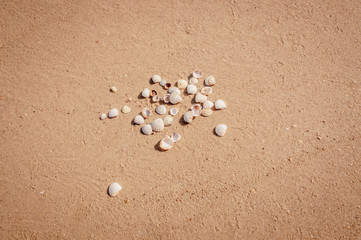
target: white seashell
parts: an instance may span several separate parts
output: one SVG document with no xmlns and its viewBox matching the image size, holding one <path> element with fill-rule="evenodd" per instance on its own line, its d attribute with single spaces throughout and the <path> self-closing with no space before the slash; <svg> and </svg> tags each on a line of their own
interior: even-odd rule
<svg viewBox="0 0 361 240">
<path fill-rule="evenodd" d="M 176 104 L 182 101 L 182 98 L 180 94 L 176 92 L 173 92 L 170 96 L 170 103 L 172 104 Z"/>
<path fill-rule="evenodd" d="M 199 101 L 199 103 L 203 103 L 207 100 L 207 96 L 204 95 L 199 92 L 198 92 L 195 97 L 195 101 L 198 103 Z"/>
<path fill-rule="evenodd" d="M 122 113 L 126 114 L 130 112 L 131 111 L 130 107 L 125 105 L 125 107 L 124 105 L 121 111 L 122 111 Z"/>
<path fill-rule="evenodd" d="M 191 95 L 193 95 L 197 93 L 197 87 L 194 85 L 188 85 L 187 88 L 187 93 Z"/>
<path fill-rule="evenodd" d="M 164 103 L 169 103 L 170 101 L 170 94 L 166 93 L 168 94 L 163 95 L 162 100 Z"/>
<path fill-rule="evenodd" d="M 106 114 L 104 112 L 102 115 L 101 113 L 100 120 L 102 120 L 106 119 Z"/>
<path fill-rule="evenodd" d="M 203 89 L 202 87 L 201 93 L 207 96 L 211 94 L 212 92 L 212 88 L 210 87 L 204 87 Z"/>
<path fill-rule="evenodd" d="M 213 112 L 212 109 L 209 108 L 207 109 L 204 108 L 201 113 L 202 116 L 206 117 L 211 116 Z"/>
<path fill-rule="evenodd" d="M 173 132 L 172 136 L 171 134 L 171 139 L 175 142 L 179 141 L 181 139 L 181 135 L 179 133 Z"/>
<path fill-rule="evenodd" d="M 156 113 L 159 113 L 157 114 L 162 115 L 166 113 L 167 111 L 166 106 L 164 105 L 160 105 L 155 109 Z"/>
<path fill-rule="evenodd" d="M 143 134 L 148 135 L 150 135 L 152 132 L 152 128 L 150 124 L 145 124 L 147 125 L 142 126 L 141 130 Z"/>
<path fill-rule="evenodd" d="M 193 77 L 198 79 L 202 77 L 202 72 L 198 70 L 196 70 L 192 73 Z"/>
<path fill-rule="evenodd" d="M 142 91 L 142 97 L 146 98 L 150 97 L 151 91 L 150 93 L 150 89 L 146 88 Z"/>
<path fill-rule="evenodd" d="M 189 80 L 189 84 L 192 85 L 196 85 L 198 83 L 198 79 L 194 77 L 193 77 Z"/>
<path fill-rule="evenodd" d="M 219 110 L 227 108 L 226 107 L 226 105 L 224 101 L 222 100 L 216 100 L 214 106 L 215 104 L 215 108 Z"/>
<path fill-rule="evenodd" d="M 146 119 L 150 117 L 152 113 L 152 110 L 148 108 L 143 108 L 142 112 L 142 116 Z"/>
<path fill-rule="evenodd" d="M 164 87 L 166 85 L 167 81 L 163 79 L 159 82 L 160 85 Z"/>
<path fill-rule="evenodd" d="M 111 184 L 108 188 L 108 194 L 112 197 L 116 196 L 121 190 L 123 188 L 119 185 L 120 184 L 115 182 Z"/>
<path fill-rule="evenodd" d="M 203 108 L 207 109 L 211 109 L 214 105 L 213 102 L 212 102 L 208 100 L 203 103 Z"/>
<path fill-rule="evenodd" d="M 173 122 L 173 117 L 170 115 L 166 115 L 168 116 L 164 117 L 163 122 L 164 122 L 164 126 L 170 126 Z"/>
<path fill-rule="evenodd" d="M 215 129 L 215 133 L 219 136 L 222 136 L 220 137 L 224 136 L 227 130 L 227 126 L 224 124 L 218 124 Z"/>
<path fill-rule="evenodd" d="M 159 147 L 162 151 L 166 151 L 172 148 L 174 144 L 174 141 L 168 136 L 164 138 L 160 141 L 159 146 Z"/>
<path fill-rule="evenodd" d="M 155 83 L 159 83 L 161 81 L 161 77 L 158 75 L 153 75 L 152 78 L 152 82 Z"/>
<path fill-rule="evenodd" d="M 191 108 L 191 112 L 192 111 L 194 117 L 197 117 L 201 115 L 201 112 L 202 108 L 200 104 L 195 104 L 197 105 L 193 105 Z"/>
<path fill-rule="evenodd" d="M 164 123 L 162 119 L 161 118 L 157 118 L 159 119 L 156 119 L 152 122 L 150 124 L 152 128 L 153 131 L 158 132 L 163 131 L 164 127 Z"/>
<path fill-rule="evenodd" d="M 180 94 L 181 94 L 181 92 L 179 88 L 177 87 L 172 87 L 168 89 L 168 93 L 173 94 L 171 93 L 176 92 Z"/>
<path fill-rule="evenodd" d="M 206 84 L 204 85 L 211 86 L 215 85 L 216 82 L 214 77 L 212 76 L 208 76 L 205 80 L 204 82 Z"/>
<path fill-rule="evenodd" d="M 117 93 L 115 92 L 117 92 L 117 88 L 114 86 L 113 86 L 110 88 L 111 92 Z"/>
<path fill-rule="evenodd" d="M 186 80 L 180 79 L 179 81 L 178 79 L 177 86 L 179 89 L 185 89 L 187 87 L 188 83 Z"/>
<path fill-rule="evenodd" d="M 177 115 L 178 111 L 179 112 L 178 108 L 175 107 L 170 110 L 170 114 L 173 116 Z"/>
<path fill-rule="evenodd" d="M 138 115 L 134 118 L 133 123 L 139 125 L 140 125 L 144 123 L 144 119 L 142 115 Z"/>
<path fill-rule="evenodd" d="M 153 103 L 154 102 L 158 102 L 160 99 L 158 95 L 154 95 L 152 98 Z"/>
<path fill-rule="evenodd" d="M 189 111 L 185 113 L 183 117 L 184 122 L 189 123 L 191 123 L 194 117 L 193 113 L 191 112 L 193 111 Z"/>
<path fill-rule="evenodd" d="M 117 117 L 119 113 L 117 109 L 115 108 L 114 108 L 110 110 L 108 114 L 108 117 L 111 118 Z"/>
</svg>

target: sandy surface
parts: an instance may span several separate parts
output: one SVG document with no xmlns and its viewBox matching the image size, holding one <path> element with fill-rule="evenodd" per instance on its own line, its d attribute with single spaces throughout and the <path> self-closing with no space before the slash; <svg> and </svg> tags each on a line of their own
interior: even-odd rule
<svg viewBox="0 0 361 240">
<path fill-rule="evenodd" d="M 361 239 L 361 34 L 361 6 L 359 1 L 159 1 L 2 1 L 0 5 L 0 160 L 0 239 Z M 206 75 L 214 75 L 218 80 L 210 99 L 223 98 L 228 104 L 227 110 L 215 112 L 210 118 L 198 118 L 191 125 L 183 126 L 178 121 L 162 133 L 149 136 L 141 135 L 139 126 L 131 125 L 132 118 L 145 106 L 156 107 L 144 99 L 138 99 L 138 95 L 145 86 L 160 90 L 160 85 L 150 86 L 149 79 L 155 73 L 172 82 L 185 78 L 197 67 Z M 155 145 L 164 136 L 176 130 L 182 134 L 182 140 L 168 152 L 157 152 Z M 99 121 L 99 115 L 113 107 L 120 108 L 126 104 L 132 108 L 132 112 L 112 120 Z M 123 186 L 122 192 L 113 199 L 107 195 L 107 186 L 115 180 Z M 226 123 L 229 129 L 224 138 L 213 135 L 213 129 L 217 123 Z M 179 107 L 183 113 L 191 103 L 191 97 L 186 97 Z M 111 85 L 119 88 L 116 94 L 109 92 Z"/>
</svg>

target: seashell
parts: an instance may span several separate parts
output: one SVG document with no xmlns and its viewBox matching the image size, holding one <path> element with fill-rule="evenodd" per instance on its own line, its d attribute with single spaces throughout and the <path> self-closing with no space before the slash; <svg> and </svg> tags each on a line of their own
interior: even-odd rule
<svg viewBox="0 0 361 240">
<path fill-rule="evenodd" d="M 195 97 L 195 101 L 200 103 L 204 103 L 207 99 L 207 96 L 204 95 L 199 92 L 198 92 Z"/>
<path fill-rule="evenodd" d="M 202 77 L 202 72 L 198 70 L 196 70 L 192 73 L 193 77 L 198 79 Z"/>
<path fill-rule="evenodd" d="M 215 129 L 215 133 L 219 136 L 221 137 L 224 136 L 227 130 L 227 126 L 224 124 L 218 124 Z"/>
<path fill-rule="evenodd" d="M 142 115 L 138 115 L 134 118 L 133 123 L 139 125 L 140 125 L 144 123 L 144 119 Z"/>
<path fill-rule="evenodd" d="M 214 106 L 213 102 L 212 102 L 208 100 L 203 103 L 203 108 L 206 109 L 210 109 Z"/>
<path fill-rule="evenodd" d="M 171 138 L 174 142 L 174 143 L 180 140 L 181 139 L 181 135 L 179 133 L 173 132 L 171 136 Z"/>
<path fill-rule="evenodd" d="M 191 112 L 192 111 L 194 117 L 197 117 L 201 115 L 201 112 L 202 108 L 200 104 L 195 104 L 197 105 L 193 105 L 191 108 Z"/>
<path fill-rule="evenodd" d="M 164 96 L 163 94 L 162 101 L 164 101 L 164 103 L 169 103 L 170 101 L 170 94 L 165 94 Z"/>
<path fill-rule="evenodd" d="M 198 83 L 198 79 L 194 77 L 193 77 L 189 80 L 189 84 L 192 85 L 196 85 Z"/>
<path fill-rule="evenodd" d="M 172 148 L 174 144 L 174 141 L 168 136 L 164 138 L 160 141 L 159 146 L 159 147 L 162 151 L 166 151 Z"/>
<path fill-rule="evenodd" d="M 117 92 L 117 88 L 114 86 L 113 85 L 110 89 L 110 91 L 116 93 Z"/>
<path fill-rule="evenodd" d="M 164 87 L 165 90 L 166 88 L 166 90 L 170 88 L 171 87 L 171 83 L 166 83 Z"/>
<path fill-rule="evenodd" d="M 101 113 L 100 120 L 102 120 L 106 119 L 106 114 L 104 112 L 102 115 Z"/>
<path fill-rule="evenodd" d="M 173 92 L 170 96 L 170 103 L 172 104 L 176 104 L 182 101 L 182 98 L 180 94 L 176 92 Z"/>
<path fill-rule="evenodd" d="M 158 132 L 163 131 L 164 127 L 164 123 L 162 119 L 161 118 L 157 118 L 159 119 L 156 119 L 152 122 L 150 124 L 152 128 L 153 131 Z"/>
<path fill-rule="evenodd" d="M 112 197 L 116 196 L 121 190 L 123 188 L 119 185 L 120 184 L 115 182 L 111 184 L 110 185 L 108 188 L 108 194 Z"/>
<path fill-rule="evenodd" d="M 152 78 L 152 82 L 155 83 L 159 83 L 161 81 L 161 77 L 158 75 L 153 75 Z"/>
<path fill-rule="evenodd" d="M 184 122 L 189 123 L 191 123 L 194 117 L 193 113 L 191 112 L 193 111 L 189 111 L 185 113 L 183 117 Z"/>
<path fill-rule="evenodd" d="M 187 93 L 191 95 L 193 95 L 197 93 L 197 87 L 194 85 L 188 85 L 187 88 Z"/>
<path fill-rule="evenodd" d="M 205 80 L 204 82 L 206 84 L 204 85 L 211 86 L 215 85 L 216 82 L 214 77 L 212 76 L 208 76 Z"/>
<path fill-rule="evenodd" d="M 188 83 L 186 80 L 180 79 L 179 81 L 178 79 L 177 86 L 179 89 L 185 89 L 187 87 Z"/>
<path fill-rule="evenodd" d="M 166 106 L 164 105 L 160 105 L 155 109 L 156 113 L 159 113 L 157 114 L 162 115 L 166 113 L 167 111 Z"/>
<path fill-rule="evenodd" d="M 148 108 L 143 108 L 142 112 L 142 116 L 146 119 L 150 117 L 152 113 L 152 110 Z"/>
<path fill-rule="evenodd" d="M 167 81 L 163 79 L 159 82 L 160 85 L 164 87 L 166 85 Z"/>
<path fill-rule="evenodd" d="M 178 111 L 179 112 L 178 108 L 175 107 L 170 110 L 170 114 L 173 116 L 177 115 Z"/>
<path fill-rule="evenodd" d="M 165 116 L 167 117 L 164 117 L 163 121 L 165 126 L 170 126 L 173 122 L 173 116 L 169 115 Z"/>
<path fill-rule="evenodd" d="M 179 88 L 177 87 L 172 87 L 168 89 L 168 93 L 173 94 L 171 93 L 176 92 L 180 94 L 181 94 L 181 92 Z"/>
<path fill-rule="evenodd" d="M 130 112 L 131 111 L 130 107 L 125 105 L 125 107 L 124 105 L 121 111 L 122 111 L 122 113 L 126 114 Z"/>
<path fill-rule="evenodd" d="M 117 117 L 119 113 L 117 109 L 115 108 L 114 108 L 110 110 L 108 114 L 108 117 L 111 118 Z"/>
<path fill-rule="evenodd" d="M 157 95 L 158 95 L 156 90 L 152 90 L 150 94 L 151 97 L 153 97 Z"/>
<path fill-rule="evenodd" d="M 150 97 L 150 90 L 147 88 L 145 88 L 142 92 L 142 97 L 146 98 Z"/>
<path fill-rule="evenodd" d="M 160 99 L 161 98 L 157 95 L 156 95 L 152 97 L 152 101 L 154 102 L 158 102 Z"/>
<path fill-rule="evenodd" d="M 227 108 L 226 107 L 226 105 L 224 101 L 222 100 L 216 100 L 214 106 L 215 104 L 215 108 L 219 110 Z"/>
<path fill-rule="evenodd" d="M 152 126 L 149 124 L 145 124 L 147 125 L 142 126 L 141 130 L 143 134 L 148 135 L 150 135 L 152 132 Z"/>
<path fill-rule="evenodd" d="M 204 87 L 203 89 L 202 87 L 201 93 L 207 96 L 211 94 L 212 92 L 212 88 L 210 87 Z"/>
<path fill-rule="evenodd" d="M 201 113 L 202 116 L 206 117 L 211 116 L 213 112 L 212 109 L 208 109 L 210 108 L 206 109 L 204 108 Z"/>
</svg>

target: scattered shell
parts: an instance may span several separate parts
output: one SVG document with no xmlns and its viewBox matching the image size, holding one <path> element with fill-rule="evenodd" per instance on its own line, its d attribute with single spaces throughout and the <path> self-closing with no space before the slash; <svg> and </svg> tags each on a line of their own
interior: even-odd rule
<svg viewBox="0 0 361 240">
<path fill-rule="evenodd" d="M 204 95 L 199 92 L 198 92 L 195 97 L 195 101 L 198 103 L 199 101 L 199 103 L 203 103 L 207 100 L 207 96 Z"/>
<path fill-rule="evenodd" d="M 211 116 L 213 112 L 212 109 L 209 108 L 207 109 L 204 108 L 201 113 L 203 115 L 201 116 L 207 117 Z"/>
<path fill-rule="evenodd" d="M 194 117 L 197 117 L 201 115 L 201 112 L 202 108 L 200 104 L 195 104 L 197 105 L 193 105 L 191 108 L 192 113 Z"/>
<path fill-rule="evenodd" d="M 185 89 L 187 87 L 188 83 L 186 80 L 180 79 L 179 81 L 178 79 L 177 86 L 179 89 Z"/>
<path fill-rule="evenodd" d="M 215 129 L 215 133 L 219 136 L 222 136 L 220 137 L 224 136 L 227 130 L 227 126 L 224 124 L 218 124 Z"/>
<path fill-rule="evenodd" d="M 170 103 L 172 104 L 176 104 L 182 101 L 182 98 L 180 94 L 176 92 L 173 92 L 170 96 Z"/>
<path fill-rule="evenodd" d="M 159 83 L 161 81 L 161 77 L 158 75 L 153 75 L 152 78 L 152 82 L 155 83 Z"/>
<path fill-rule="evenodd" d="M 206 84 L 204 85 L 211 86 L 215 85 L 216 82 L 214 77 L 212 76 L 208 76 L 205 80 L 204 82 Z"/>
<path fill-rule="evenodd" d="M 168 93 L 173 94 L 171 93 L 176 92 L 180 94 L 181 94 L 181 92 L 179 88 L 177 87 L 172 87 L 168 89 Z"/>
<path fill-rule="evenodd" d="M 198 70 L 196 70 L 192 73 L 193 77 L 198 79 L 202 77 L 202 72 Z"/>
<path fill-rule="evenodd" d="M 148 135 L 150 135 L 152 132 L 152 128 L 150 124 L 145 124 L 147 125 L 142 126 L 141 130 L 143 134 Z"/>
<path fill-rule="evenodd" d="M 117 92 L 117 88 L 114 86 L 113 86 L 110 88 L 111 92 L 117 93 L 115 92 Z"/>
<path fill-rule="evenodd" d="M 164 105 L 160 105 L 155 109 L 156 113 L 159 113 L 157 114 L 162 115 L 166 113 L 167 111 L 166 106 Z"/>
<path fill-rule="evenodd" d="M 160 85 L 164 87 L 166 85 L 167 81 L 163 79 L 159 82 Z"/>
<path fill-rule="evenodd" d="M 119 185 L 120 184 L 115 182 L 111 184 L 108 188 L 108 194 L 112 197 L 116 196 L 121 190 L 123 188 Z"/>
<path fill-rule="evenodd" d="M 203 108 L 207 109 L 211 109 L 214 105 L 213 102 L 212 102 L 208 100 L 203 103 Z"/>
<path fill-rule="evenodd" d="M 146 88 L 142 91 L 142 97 L 146 98 L 150 97 L 150 89 Z"/>
<path fill-rule="evenodd" d="M 192 85 L 196 85 L 198 83 L 198 79 L 194 77 L 193 77 L 189 80 L 189 84 Z"/>
<path fill-rule="evenodd" d="M 189 111 L 185 113 L 183 117 L 184 122 L 189 123 L 191 123 L 194 117 L 193 113 L 191 112 L 193 111 Z"/>
<path fill-rule="evenodd" d="M 178 108 L 175 107 L 170 110 L 170 114 L 173 116 L 177 115 L 178 111 L 179 112 Z"/>
<path fill-rule="evenodd" d="M 126 114 L 130 112 L 131 111 L 130 107 L 125 105 L 125 107 L 124 105 L 121 111 L 122 111 L 122 113 Z"/>
<path fill-rule="evenodd" d="M 151 97 L 153 97 L 157 95 L 158 95 L 156 90 L 152 90 L 150 94 Z"/>
<path fill-rule="evenodd" d="M 162 151 L 166 151 L 172 148 L 174 144 L 174 141 L 168 136 L 167 136 L 161 140 L 159 144 L 159 146 Z"/>
<path fill-rule="evenodd" d="M 159 119 L 156 119 L 152 122 L 150 124 L 152 128 L 153 131 L 158 132 L 163 131 L 164 127 L 164 123 L 162 119 L 161 118 L 157 118 Z"/>
<path fill-rule="evenodd" d="M 214 106 L 215 104 L 215 108 L 219 110 L 227 108 L 226 107 L 226 105 L 224 101 L 222 100 L 216 100 Z"/>
<path fill-rule="evenodd" d="M 194 85 L 188 85 L 187 88 L 187 93 L 191 95 L 193 95 L 197 93 L 197 87 Z"/>
<path fill-rule="evenodd" d="M 143 108 L 142 112 L 142 116 L 146 119 L 150 117 L 152 113 L 152 110 L 148 108 Z"/>
<path fill-rule="evenodd" d="M 179 133 L 173 132 L 172 136 L 171 134 L 171 139 L 175 142 L 179 141 L 181 139 L 181 135 Z"/>
<path fill-rule="evenodd" d="M 144 119 L 142 115 L 138 115 L 134 118 L 133 123 L 139 125 L 140 125 L 144 123 Z"/>
<path fill-rule="evenodd" d="M 167 117 L 164 117 L 163 121 L 165 126 L 170 126 L 173 122 L 173 116 L 169 115 L 165 116 Z"/>
<path fill-rule="evenodd" d="M 100 119 L 100 120 L 104 120 L 106 118 L 106 114 L 105 113 L 101 114 Z"/>
<path fill-rule="evenodd" d="M 207 96 L 211 94 L 212 92 L 212 87 L 204 87 L 203 89 L 202 87 L 201 93 Z"/>
<path fill-rule="evenodd" d="M 163 103 L 169 103 L 170 101 L 170 94 L 166 93 L 168 94 L 163 95 L 162 100 L 163 101 L 165 102 Z"/>
<path fill-rule="evenodd" d="M 152 97 L 152 101 L 154 102 L 158 102 L 160 99 L 161 98 L 157 95 L 156 95 Z"/>
<path fill-rule="evenodd" d="M 166 90 L 170 88 L 171 87 L 171 83 L 166 83 L 164 87 L 165 90 L 166 88 Z"/>
<path fill-rule="evenodd" d="M 108 114 L 108 117 L 111 118 L 117 117 L 119 113 L 117 109 L 115 108 L 114 108 L 110 110 Z"/>
</svg>

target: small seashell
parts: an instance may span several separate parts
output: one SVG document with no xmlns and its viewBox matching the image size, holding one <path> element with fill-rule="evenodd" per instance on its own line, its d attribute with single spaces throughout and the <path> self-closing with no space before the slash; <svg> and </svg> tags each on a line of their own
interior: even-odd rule
<svg viewBox="0 0 361 240">
<path fill-rule="evenodd" d="M 201 115 L 201 112 L 202 108 L 200 104 L 195 104 L 197 105 L 193 105 L 191 108 L 191 112 L 192 111 L 194 117 L 197 117 Z"/>
<path fill-rule="evenodd" d="M 215 108 L 219 110 L 227 108 L 226 107 L 226 105 L 224 101 L 222 100 L 216 100 L 214 106 L 215 104 Z"/>
<path fill-rule="evenodd" d="M 170 94 L 166 93 L 168 94 L 163 95 L 162 100 L 164 103 L 169 103 L 170 101 Z"/>
<path fill-rule="evenodd" d="M 176 92 L 180 94 L 181 94 L 181 92 L 179 88 L 177 87 L 172 87 L 168 89 L 168 93 L 173 94 L 171 93 Z"/>
<path fill-rule="evenodd" d="M 202 116 L 206 117 L 211 116 L 213 112 L 212 109 L 207 108 L 209 109 L 204 108 L 201 113 Z"/>
<path fill-rule="evenodd" d="M 155 83 L 159 83 L 161 81 L 161 77 L 158 75 L 153 75 L 152 78 L 152 82 Z"/>
<path fill-rule="evenodd" d="M 202 72 L 198 70 L 196 70 L 192 73 L 193 77 L 198 79 L 202 77 Z"/>
<path fill-rule="evenodd" d="M 162 119 L 161 118 L 157 118 L 159 119 L 156 119 L 152 122 L 150 124 L 152 128 L 152 129 L 154 132 L 158 132 L 163 131 L 164 127 L 164 123 Z"/>
<path fill-rule="evenodd" d="M 101 113 L 100 120 L 102 120 L 106 119 L 106 114 L 104 112 L 102 115 Z"/>
<path fill-rule="evenodd" d="M 161 98 L 157 95 L 156 95 L 152 97 L 152 101 L 154 102 L 158 102 L 160 99 Z"/>
<path fill-rule="evenodd" d="M 108 188 L 108 194 L 112 197 L 116 196 L 121 190 L 123 188 L 119 185 L 120 184 L 115 182 L 111 184 Z"/>
<path fill-rule="evenodd" d="M 174 141 L 168 136 L 167 136 L 161 140 L 159 144 L 159 148 L 163 151 L 166 151 L 172 148 L 174 144 Z"/>
<path fill-rule="evenodd" d="M 121 111 L 122 111 L 122 113 L 126 114 L 130 112 L 131 111 L 130 107 L 125 105 L 125 107 L 124 105 Z"/>
<path fill-rule="evenodd" d="M 208 100 L 203 103 L 203 108 L 207 109 L 211 109 L 214 105 L 213 102 L 212 102 Z"/>
<path fill-rule="evenodd" d="M 191 112 L 193 111 L 189 111 L 185 113 L 183 117 L 184 122 L 189 123 L 191 123 L 194 117 L 193 113 Z"/>
<path fill-rule="evenodd" d="M 215 133 L 219 136 L 222 136 L 220 137 L 224 136 L 227 130 L 227 126 L 224 124 L 218 124 L 215 129 Z"/>
<path fill-rule="evenodd" d="M 142 116 L 146 119 L 150 117 L 152 113 L 152 110 L 148 108 L 143 108 L 142 112 Z"/>
<path fill-rule="evenodd" d="M 206 84 L 204 85 L 211 86 L 215 85 L 216 82 L 214 77 L 212 76 L 208 76 L 205 80 L 204 82 Z"/>
<path fill-rule="evenodd" d="M 110 110 L 108 114 L 108 117 L 111 118 L 117 117 L 119 113 L 117 109 L 115 108 L 114 108 Z"/>
<path fill-rule="evenodd" d="M 182 98 L 180 94 L 176 92 L 173 92 L 170 96 L 170 103 L 172 104 L 176 104 L 182 101 Z"/>
<path fill-rule="evenodd" d="M 156 90 L 152 90 L 150 94 L 151 97 L 153 97 L 157 95 L 158 95 Z"/>
<path fill-rule="evenodd" d="M 150 97 L 150 90 L 147 88 L 145 88 L 142 92 L 142 97 L 146 98 Z"/>
<path fill-rule="evenodd" d="M 163 87 L 164 87 L 167 82 L 167 81 L 163 79 L 158 83 Z"/>
<path fill-rule="evenodd" d="M 173 116 L 169 115 L 168 114 L 165 118 L 164 116 L 163 123 L 164 121 L 164 126 L 170 126 L 173 122 Z"/>
<path fill-rule="evenodd" d="M 193 95 L 197 93 L 197 87 L 194 85 L 188 85 L 187 88 L 187 93 L 191 95 Z"/>
<path fill-rule="evenodd" d="M 155 109 L 156 113 L 159 113 L 157 114 L 162 115 L 166 113 L 167 111 L 166 106 L 164 105 L 160 105 Z"/>
<path fill-rule="evenodd" d="M 212 92 L 212 88 L 210 87 L 204 87 L 203 89 L 202 87 L 201 93 L 207 96 L 211 94 Z"/>
<path fill-rule="evenodd" d="M 138 115 L 134 118 L 133 123 L 139 125 L 140 125 L 144 123 L 144 119 L 142 115 Z"/>
<path fill-rule="evenodd" d="M 113 86 L 110 88 L 111 92 L 117 93 L 115 92 L 117 92 L 117 88 L 114 86 Z"/>
<path fill-rule="evenodd" d="M 143 134 L 148 135 L 150 135 L 152 132 L 152 128 L 150 124 L 145 124 L 147 125 L 142 126 L 141 130 Z"/>
<path fill-rule="evenodd" d="M 204 95 L 199 92 L 198 92 L 195 97 L 195 101 L 198 103 L 199 101 L 199 103 L 203 103 L 207 100 L 207 96 Z"/>
<path fill-rule="evenodd" d="M 170 84 L 172 83 L 166 83 L 164 87 L 164 89 L 168 90 L 172 85 Z"/>
<path fill-rule="evenodd" d="M 178 111 L 179 112 L 178 108 L 175 107 L 170 110 L 170 114 L 173 116 L 177 115 Z"/>
<path fill-rule="evenodd" d="M 181 90 L 186 88 L 188 84 L 189 83 L 185 80 L 182 79 L 178 80 L 177 85 L 177 86 L 180 90 L 181 88 Z"/>
<path fill-rule="evenodd" d="M 181 139 L 181 135 L 179 133 L 173 132 L 173 135 L 172 133 L 171 138 L 174 142 L 174 143 L 180 140 Z"/>
<path fill-rule="evenodd" d="M 189 84 L 192 85 L 196 85 L 198 83 L 198 79 L 194 77 L 193 77 L 189 80 Z"/>
</svg>

